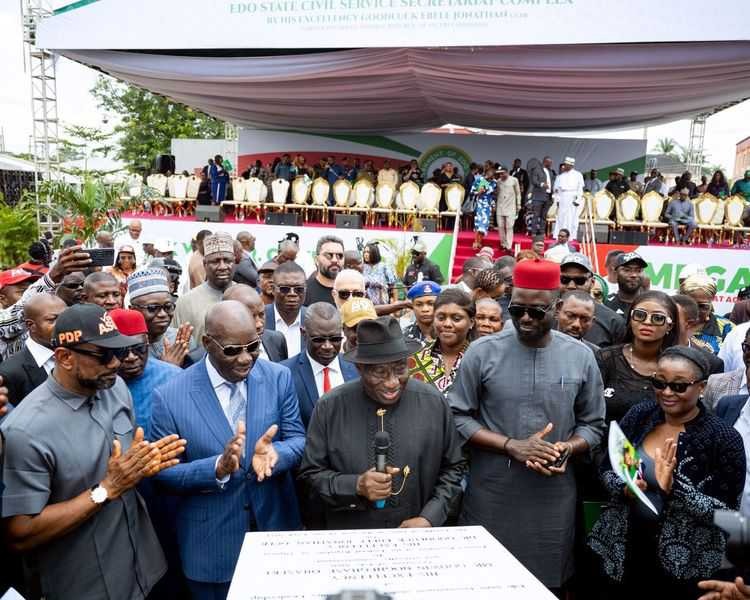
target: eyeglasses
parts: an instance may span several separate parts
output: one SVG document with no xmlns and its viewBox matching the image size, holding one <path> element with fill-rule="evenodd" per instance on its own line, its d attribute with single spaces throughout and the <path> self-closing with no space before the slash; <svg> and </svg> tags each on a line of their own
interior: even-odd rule
<svg viewBox="0 0 750 600">
<path fill-rule="evenodd" d="M 70 350 L 76 353 L 96 358 L 100 364 L 105 365 L 110 364 L 113 358 L 117 358 L 118 361 L 122 361 L 130 352 L 130 347 L 120 348 L 101 348 L 101 352 L 75 347 L 69 347 Z"/>
<path fill-rule="evenodd" d="M 744 342 L 741 344 L 741 348 L 744 353 L 750 352 L 750 343 Z"/>
<path fill-rule="evenodd" d="M 223 345 L 211 336 L 206 334 L 206 336 L 222 349 L 224 355 L 228 357 L 235 357 L 242 353 L 243 350 L 250 354 L 254 354 L 258 352 L 260 347 L 261 341 L 259 338 L 245 345 Z"/>
<path fill-rule="evenodd" d="M 345 301 L 351 297 L 349 296 L 360 298 L 364 297 L 365 293 L 360 290 L 336 290 L 336 293 L 339 298 Z"/>
<path fill-rule="evenodd" d="M 698 380 L 687 382 L 670 382 L 659 379 L 655 377 L 651 377 L 650 380 L 653 387 L 658 390 L 664 390 L 668 387 L 674 392 L 680 394 L 686 392 L 689 387 L 702 381 Z"/>
<path fill-rule="evenodd" d="M 578 286 L 582 286 L 586 284 L 589 280 L 589 276 L 572 276 L 560 275 L 560 281 L 562 285 L 569 285 L 572 281 Z"/>
<path fill-rule="evenodd" d="M 138 344 L 126 347 L 124 349 L 126 352 L 123 357 L 124 359 L 128 356 L 131 351 L 135 354 L 139 356 L 144 356 L 148 351 L 149 347 L 147 343 L 141 343 L 143 344 Z"/>
<path fill-rule="evenodd" d="M 630 311 L 631 321 L 640 322 L 645 322 L 649 318 L 650 323 L 657 326 L 662 326 L 673 321 L 666 315 L 658 312 L 652 312 L 650 313 L 643 309 L 637 308 Z"/>
<path fill-rule="evenodd" d="M 162 311 L 169 315 L 173 314 L 176 307 L 175 303 L 171 302 L 167 302 L 163 304 L 149 304 L 145 305 L 137 304 L 132 304 L 133 307 L 144 310 L 149 313 L 155 315 Z"/>
<path fill-rule="evenodd" d="M 334 345 L 341 344 L 343 340 L 343 336 L 339 335 L 334 336 L 317 336 L 309 338 L 312 343 L 319 345 L 329 342 Z"/>
<path fill-rule="evenodd" d="M 706 312 L 707 312 L 713 309 L 712 303 L 708 302 L 704 303 L 698 303 L 697 305 L 699 309 L 700 310 Z"/>
<path fill-rule="evenodd" d="M 294 291 L 295 294 L 300 295 L 304 295 L 306 288 L 303 286 L 274 286 L 281 294 L 287 295 Z"/>
<path fill-rule="evenodd" d="M 381 365 L 371 366 L 367 368 L 368 373 L 373 377 L 379 379 L 386 379 L 392 375 L 398 378 L 402 377 L 408 374 L 409 370 L 408 365 L 404 362 L 403 364 L 395 365 L 397 366 Z"/>
<path fill-rule="evenodd" d="M 328 260 L 332 260 L 335 258 L 338 260 L 343 260 L 345 254 L 341 253 L 324 252 L 320 255 L 322 256 Z"/>
<path fill-rule="evenodd" d="M 531 306 L 519 304 L 510 304 L 508 307 L 508 311 L 511 317 L 518 319 L 522 318 L 524 314 L 528 314 L 531 319 L 540 320 L 544 319 L 546 315 L 554 306 L 554 304 L 547 306 Z"/>
<path fill-rule="evenodd" d="M 61 287 L 72 290 L 78 289 L 83 287 L 83 282 L 75 283 L 76 282 L 73 282 L 69 283 L 65 283 L 61 284 Z"/>
</svg>

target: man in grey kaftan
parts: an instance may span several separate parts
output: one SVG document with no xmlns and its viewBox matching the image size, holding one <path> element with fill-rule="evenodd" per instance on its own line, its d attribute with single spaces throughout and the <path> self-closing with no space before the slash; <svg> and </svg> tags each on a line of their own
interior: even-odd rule
<svg viewBox="0 0 750 600">
<path fill-rule="evenodd" d="M 514 274 L 514 293 L 509 307 L 515 326 L 473 342 L 465 354 L 455 383 L 448 395 L 460 437 L 468 443 L 471 453 L 469 478 L 459 524 L 484 526 L 541 581 L 550 588 L 561 588 L 573 573 L 573 556 L 576 486 L 572 468 L 553 466 L 556 457 L 587 452 L 599 443 L 604 427 L 604 404 L 601 376 L 592 353 L 580 342 L 551 329 L 556 292 L 552 263 L 538 260 L 518 263 L 523 272 Z M 532 269 L 550 270 L 549 277 L 537 278 Z M 559 286 L 559 266 L 556 279 Z"/>
</svg>

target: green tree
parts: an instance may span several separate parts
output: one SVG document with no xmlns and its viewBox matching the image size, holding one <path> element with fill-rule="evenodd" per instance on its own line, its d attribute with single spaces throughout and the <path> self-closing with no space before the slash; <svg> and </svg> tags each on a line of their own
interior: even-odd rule
<svg viewBox="0 0 750 600">
<path fill-rule="evenodd" d="M 664 137 L 666 138 L 660 138 L 657 143 L 654 147 L 653 150 L 655 153 L 668 155 L 676 155 L 676 153 L 680 148 L 679 144 L 672 138 Z"/>
<path fill-rule="evenodd" d="M 29 245 L 36 240 L 39 232 L 36 211 L 32 202 L 23 200 L 12 206 L 6 204 L 4 197 L 0 193 L 0 269 L 11 268 L 27 259 Z"/>
<path fill-rule="evenodd" d="M 126 163 L 129 168 L 137 172 L 145 172 L 152 164 L 156 155 L 170 153 L 172 138 L 220 139 L 224 134 L 224 126 L 223 122 L 191 108 L 134 86 L 101 75 L 91 91 L 101 107 L 120 116 L 120 123 L 114 126 L 114 132 L 117 136 L 118 147 L 115 157 Z"/>
</svg>

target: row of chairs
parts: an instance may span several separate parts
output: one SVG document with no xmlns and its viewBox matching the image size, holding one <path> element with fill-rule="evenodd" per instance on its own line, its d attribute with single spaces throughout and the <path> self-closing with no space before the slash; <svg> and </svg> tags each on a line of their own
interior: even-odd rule
<svg viewBox="0 0 750 600">
<path fill-rule="evenodd" d="M 261 179 L 253 178 L 248 179 L 232 178 L 233 200 L 221 202 L 223 206 L 233 207 L 236 219 L 243 220 L 253 213 L 259 221 L 263 211 L 301 211 L 304 220 L 319 220 L 326 223 L 333 214 L 362 214 L 366 225 L 375 225 L 382 217 L 389 226 L 410 226 L 414 218 L 437 218 L 441 219 L 458 216 L 466 190 L 459 184 L 452 184 L 443 189 L 436 184 L 426 183 L 421 188 L 414 182 L 405 182 L 397 188 L 387 184 L 374 185 L 368 179 L 362 179 L 353 184 L 347 180 L 338 180 L 331 185 L 326 179 L 318 178 L 312 180 L 301 175 L 290 182 L 284 179 L 277 179 L 271 182 L 271 200 L 267 201 L 268 189 Z M 444 192 L 447 210 L 440 210 L 440 202 Z"/>
<path fill-rule="evenodd" d="M 584 201 L 579 207 L 579 217 L 582 221 L 590 214 L 595 225 L 604 225 L 619 230 L 636 229 L 643 231 L 657 231 L 664 230 L 666 242 L 674 241 L 671 227 L 661 219 L 665 206 L 669 199 L 654 191 L 641 196 L 630 190 L 616 198 L 608 190 L 602 190 L 596 194 L 584 193 Z M 706 192 L 691 200 L 695 209 L 696 228 L 693 242 L 700 242 L 709 236 L 718 236 L 719 243 L 723 243 L 725 234 L 729 234 L 732 242 L 736 235 L 750 232 L 750 228 L 743 226 L 741 217 L 746 203 L 742 196 L 732 196 L 726 199 L 720 199 Z M 556 220 L 556 204 L 548 211 L 547 222 L 549 230 Z"/>
</svg>

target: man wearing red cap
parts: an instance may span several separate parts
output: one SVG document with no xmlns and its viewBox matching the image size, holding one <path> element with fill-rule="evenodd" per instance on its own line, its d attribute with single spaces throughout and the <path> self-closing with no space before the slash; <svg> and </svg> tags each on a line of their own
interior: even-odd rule
<svg viewBox="0 0 750 600">
<path fill-rule="evenodd" d="M 519 262 L 514 272 L 514 286 L 508 310 L 514 326 L 473 342 L 465 354 L 456 380 L 448 395 L 459 433 L 471 449 L 471 469 L 459 523 L 466 525 L 483 525 L 543 583 L 559 593 L 573 573 L 573 556 L 576 486 L 572 469 L 567 468 L 569 456 L 584 453 L 599 443 L 603 433 L 605 412 L 601 376 L 592 352 L 579 341 L 552 329 L 555 304 L 559 295 L 560 269 L 555 262 L 537 259 Z"/>
</svg>

